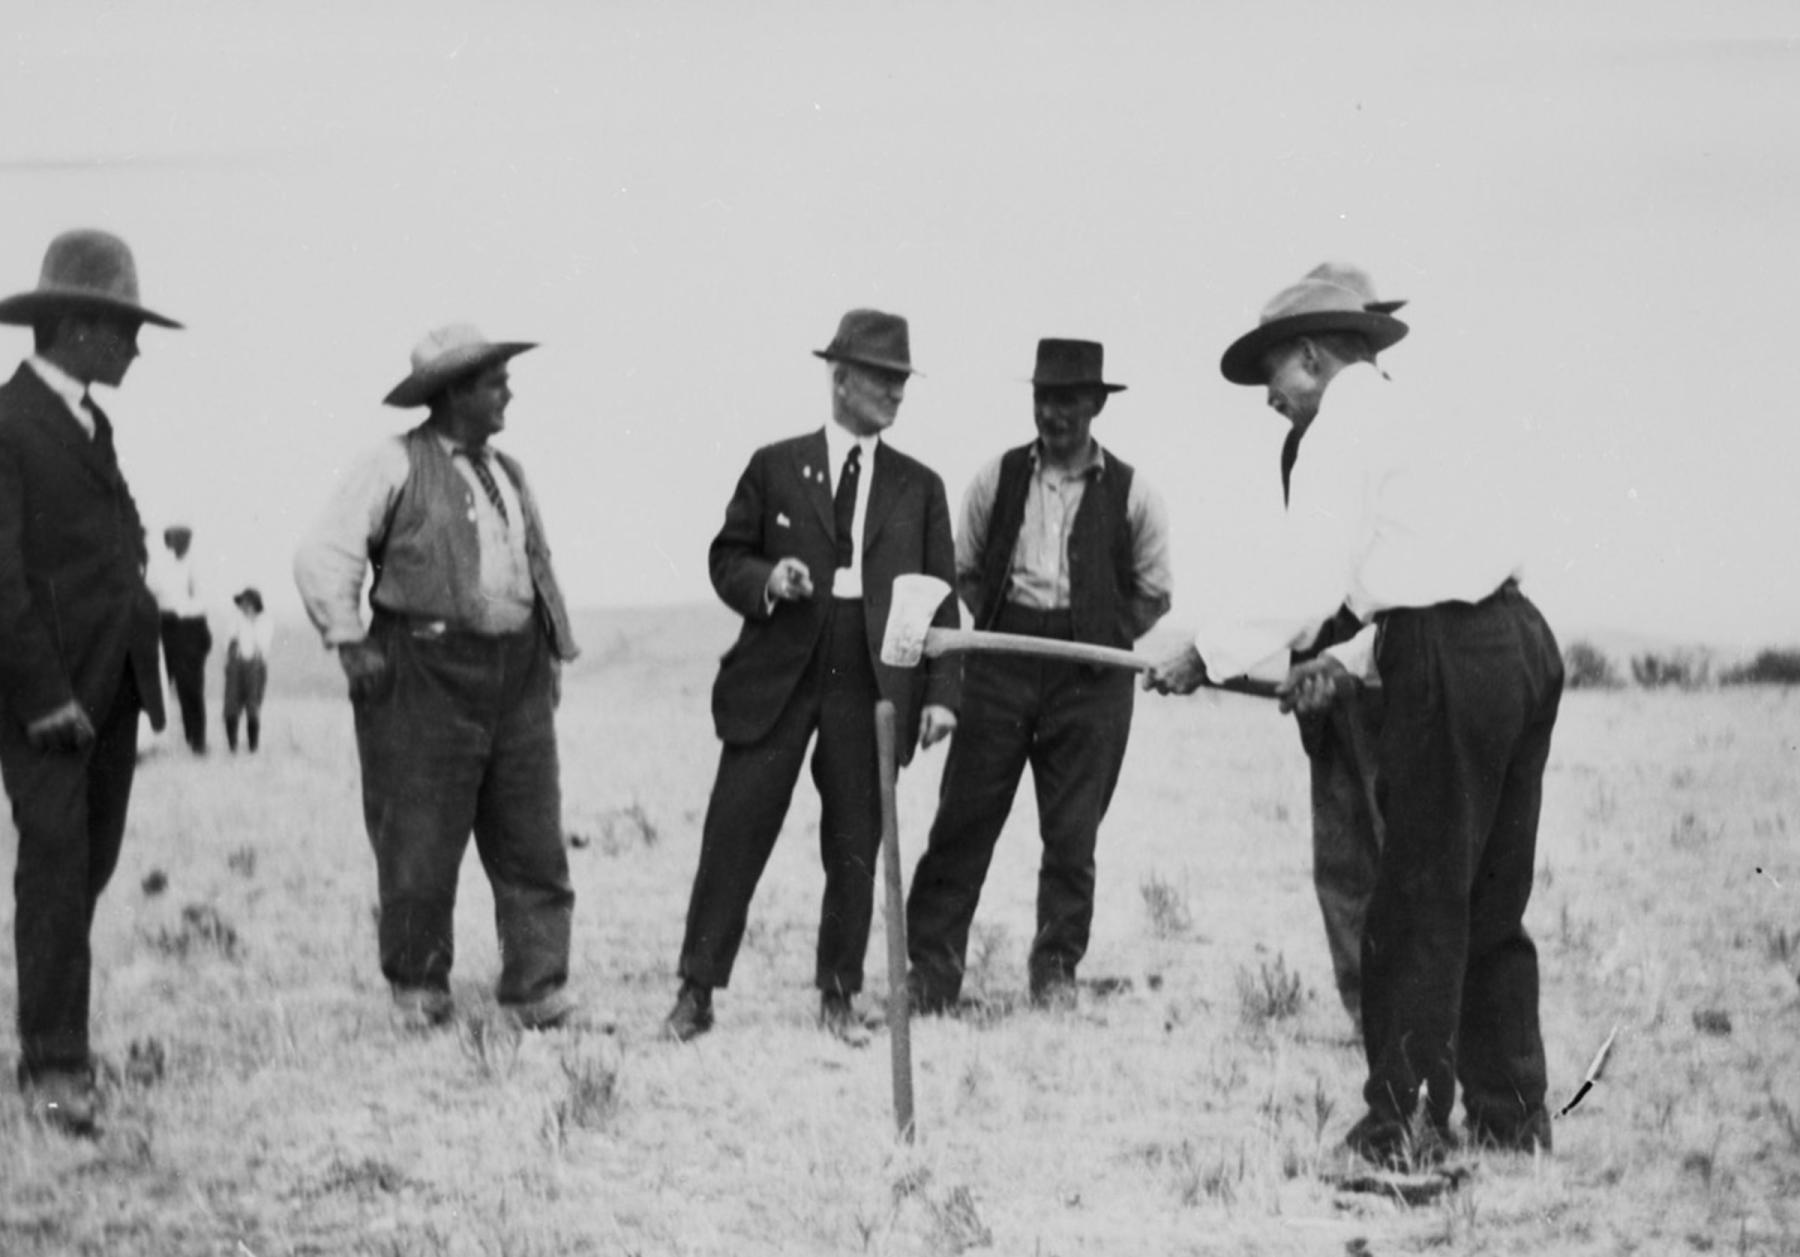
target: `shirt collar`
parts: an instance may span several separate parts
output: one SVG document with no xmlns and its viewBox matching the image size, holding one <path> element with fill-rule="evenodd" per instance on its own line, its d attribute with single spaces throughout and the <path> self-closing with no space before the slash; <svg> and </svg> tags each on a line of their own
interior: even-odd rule
<svg viewBox="0 0 1800 1257">
<path fill-rule="evenodd" d="M 1088 460 L 1082 464 L 1063 473 L 1068 479 L 1081 478 L 1091 473 L 1097 478 L 1103 476 L 1107 465 L 1106 453 L 1096 438 L 1092 441 Z M 1041 440 L 1033 442 L 1029 448 L 1033 471 L 1042 470 L 1041 453 Z"/>
<path fill-rule="evenodd" d="M 862 449 L 864 466 L 868 465 L 880 440 L 879 434 L 858 437 L 834 421 L 825 424 L 825 429 L 831 472 L 834 476 L 843 463 L 853 445 Z"/>
<path fill-rule="evenodd" d="M 441 431 L 434 430 L 433 434 L 447 455 L 453 458 L 459 453 L 467 453 L 469 457 L 474 457 L 478 448 L 484 461 L 492 456 L 494 452 L 491 447 L 485 444 L 479 447 L 472 447 L 456 441 Z"/>
<path fill-rule="evenodd" d="M 87 395 L 86 388 L 56 364 L 41 355 L 33 355 L 27 361 L 47 386 L 63 399 L 73 414 L 87 423 L 87 415 L 82 404 Z"/>
</svg>

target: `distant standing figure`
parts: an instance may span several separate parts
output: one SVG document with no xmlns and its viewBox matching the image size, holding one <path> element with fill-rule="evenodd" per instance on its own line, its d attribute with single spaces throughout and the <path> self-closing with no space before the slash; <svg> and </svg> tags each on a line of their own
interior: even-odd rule
<svg viewBox="0 0 1800 1257">
<path fill-rule="evenodd" d="M 243 716 L 248 751 L 253 754 L 259 749 L 260 713 L 266 688 L 268 672 L 268 654 L 272 644 L 273 624 L 265 615 L 260 591 L 252 587 L 242 590 L 233 600 L 238 613 L 227 645 L 225 665 L 223 720 L 229 748 L 235 753 L 238 746 L 238 721 Z"/>
<path fill-rule="evenodd" d="M 164 723 L 161 685 L 157 676 L 158 612 L 143 577 L 147 555 L 141 518 L 115 456 L 112 425 L 90 396 L 91 385 L 119 386 L 136 354 L 140 325 L 180 326 L 139 306 L 135 263 L 124 241 L 101 231 L 65 232 L 50 244 L 37 290 L 0 301 L 0 323 L 32 326 L 37 350 L 0 390 L 0 765 L 18 833 L 14 932 L 18 975 L 19 1081 L 31 1115 L 71 1134 L 94 1131 L 97 1104 L 89 1046 L 90 932 L 95 906 L 118 860 L 135 770 L 140 710 L 159 731 Z"/>
<path fill-rule="evenodd" d="M 510 359 L 534 347 L 526 342 L 490 342 L 468 324 L 452 324 L 428 333 L 412 351 L 412 371 L 384 399 L 390 407 L 430 407 L 425 422 L 382 443 L 351 467 L 295 557 L 295 577 L 309 616 L 338 656 L 349 685 L 361 767 L 365 820 L 378 865 L 380 958 L 402 1025 L 419 1031 L 449 1023 L 454 1011 L 448 987 L 454 952 L 454 906 L 459 870 L 471 832 L 493 889 L 502 965 L 497 998 L 518 1024 L 530 1030 L 591 1024 L 566 991 L 574 897 L 564 844 L 555 718 L 561 664 L 577 654 L 535 499 L 519 462 L 489 445 L 507 422 Z M 365 631 L 357 602 L 370 567 L 372 619 Z"/>
<path fill-rule="evenodd" d="M 204 694 L 206 661 L 213 642 L 191 557 L 192 529 L 183 523 L 164 528 L 165 553 L 150 565 L 149 579 L 159 607 L 161 640 L 168 676 L 180 708 L 185 742 L 195 754 L 204 754 L 207 748 Z"/>
<path fill-rule="evenodd" d="M 1042 842 L 1035 931 L 1028 962 L 1030 996 L 1036 1003 L 1065 1006 L 1074 1000 L 1076 968 L 1086 952 L 1094 909 L 1096 840 L 1124 762 L 1134 702 L 1134 674 L 1120 669 L 995 654 L 971 656 L 964 665 L 964 704 L 942 777 L 938 810 L 906 904 L 912 996 L 923 1013 L 944 1012 L 956 1005 L 962 983 L 969 931 L 995 848 L 1027 764 L 1033 772 Z M 1086 340 L 1041 339 L 1032 382 L 1036 439 L 993 460 L 979 472 L 966 493 L 956 547 L 957 580 L 978 628 L 1128 649 L 1166 613 L 1171 603 L 1168 525 L 1163 499 L 1142 474 L 1093 439 L 1092 424 L 1121 385 L 1103 380 L 1103 345 Z"/>
<path fill-rule="evenodd" d="M 662 1028 L 665 1039 L 687 1042 L 713 1024 L 712 991 L 728 984 L 755 889 L 781 830 L 808 748 L 822 807 L 819 842 L 825 877 L 815 963 L 820 1028 L 853 1047 L 870 1040 L 852 1005 L 864 977 L 880 826 L 874 706 L 883 697 L 897 708 L 899 756 L 909 761 L 915 744 L 931 746 L 954 728 L 958 671 L 953 660 L 934 660 L 917 669 L 892 668 L 878 661 L 896 575 L 925 572 L 948 582 L 954 577 L 954 550 L 942 478 L 881 439 L 894 422 L 912 371 L 907 320 L 873 309 L 846 313 L 832 342 L 814 354 L 830 363 L 831 417 L 823 429 L 758 448 L 740 477 L 708 556 L 714 589 L 744 621 L 738 639 L 722 659 L 712 694 L 713 723 L 723 746 L 707 812 L 679 963 L 681 987 Z M 938 621 L 954 627 L 958 611 L 947 598 Z"/>
</svg>

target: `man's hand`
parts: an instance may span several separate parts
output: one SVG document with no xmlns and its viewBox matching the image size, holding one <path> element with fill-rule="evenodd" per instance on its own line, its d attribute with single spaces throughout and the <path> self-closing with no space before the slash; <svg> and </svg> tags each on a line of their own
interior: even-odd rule
<svg viewBox="0 0 1800 1257">
<path fill-rule="evenodd" d="M 95 740 L 95 731 L 87 714 L 78 700 L 71 700 L 46 715 L 28 723 L 26 729 L 28 741 L 33 749 L 43 752 L 72 752 L 85 748 Z"/>
<path fill-rule="evenodd" d="M 813 593 L 813 586 L 809 571 L 804 562 L 794 557 L 787 557 L 778 561 L 770 573 L 765 588 L 765 595 L 771 605 L 777 601 L 797 601 L 810 598 Z"/>
<path fill-rule="evenodd" d="M 941 705 L 932 704 L 924 707 L 922 713 L 920 740 L 920 749 L 928 749 L 951 735 L 958 723 L 956 713 Z"/>
<path fill-rule="evenodd" d="M 1277 688 L 1282 713 L 1297 711 L 1304 715 L 1328 711 L 1340 692 L 1352 687 L 1354 682 L 1346 668 L 1333 656 L 1324 654 L 1291 667 L 1285 679 Z"/>
<path fill-rule="evenodd" d="M 1182 654 L 1170 657 L 1152 667 L 1144 676 L 1143 689 L 1167 695 L 1188 695 L 1202 686 L 1207 676 L 1204 661 L 1196 648 L 1190 644 Z"/>
<path fill-rule="evenodd" d="M 386 657 L 377 645 L 365 639 L 361 641 L 341 643 L 338 648 L 338 659 L 349 684 L 349 695 L 354 702 L 371 695 L 389 666 Z"/>
</svg>

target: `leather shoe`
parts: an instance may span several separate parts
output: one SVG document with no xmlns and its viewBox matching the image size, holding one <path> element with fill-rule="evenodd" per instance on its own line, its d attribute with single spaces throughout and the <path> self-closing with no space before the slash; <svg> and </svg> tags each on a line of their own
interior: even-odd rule
<svg viewBox="0 0 1800 1257">
<path fill-rule="evenodd" d="M 938 990 L 933 990 L 928 982 L 916 969 L 908 973 L 907 982 L 908 1004 L 911 1014 L 919 1016 L 943 1016 L 954 1015 L 958 1010 L 958 997 L 954 994 L 945 994 Z"/>
<path fill-rule="evenodd" d="M 426 1033 L 449 1024 L 454 1014 L 454 1004 L 449 992 L 433 988 L 411 987 L 394 987 L 393 994 L 395 1017 L 401 1029 L 411 1033 Z"/>
<path fill-rule="evenodd" d="M 1419 1171 L 1433 1167 L 1445 1161 L 1454 1149 L 1454 1137 L 1447 1131 L 1436 1128 L 1428 1121 L 1420 1119 L 1417 1130 L 1410 1130 L 1406 1124 L 1390 1119 L 1379 1118 L 1373 1113 L 1368 1113 L 1354 1125 L 1345 1137 L 1344 1144 L 1348 1150 L 1375 1165 L 1394 1170 Z"/>
<path fill-rule="evenodd" d="M 534 1001 L 506 1006 L 506 1012 L 522 1030 L 533 1031 L 563 1030 L 580 1032 L 585 1031 L 609 1034 L 615 1030 L 613 1023 L 590 1012 L 580 1002 L 559 989 Z"/>
<path fill-rule="evenodd" d="M 91 1137 L 97 1133 L 98 1096 L 89 1070 L 44 1070 L 21 1084 L 28 1115 L 39 1124 L 70 1136 Z"/>
<path fill-rule="evenodd" d="M 686 1043 L 711 1030 L 714 1021 L 711 1003 L 711 989 L 693 982 L 683 981 L 676 1003 L 663 1022 L 659 1037 L 668 1042 Z"/>
<path fill-rule="evenodd" d="M 819 1027 L 849 1047 L 860 1048 L 868 1046 L 872 1036 L 855 1012 L 851 996 L 845 993 L 828 991 L 821 994 Z"/>
<path fill-rule="evenodd" d="M 1550 1114 L 1541 1106 L 1534 1110 L 1521 1122 L 1515 1126 L 1503 1128 L 1485 1121 L 1468 1120 L 1467 1129 L 1471 1143 L 1480 1149 L 1529 1154 L 1540 1152 L 1547 1155 L 1551 1153 L 1553 1141 Z"/>
</svg>

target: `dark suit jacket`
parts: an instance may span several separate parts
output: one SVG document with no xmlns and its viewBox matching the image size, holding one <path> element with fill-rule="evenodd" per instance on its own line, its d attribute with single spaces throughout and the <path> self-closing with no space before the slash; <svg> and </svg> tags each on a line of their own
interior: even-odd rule
<svg viewBox="0 0 1800 1257">
<path fill-rule="evenodd" d="M 721 599 L 745 619 L 739 638 L 723 658 L 711 701 L 717 734 L 727 744 L 746 745 L 761 739 L 779 717 L 811 659 L 826 623 L 836 567 L 834 516 L 826 438 L 822 430 L 757 449 L 740 479 L 708 556 L 712 580 Z M 927 703 L 958 707 L 961 668 L 954 656 L 925 660 L 913 670 L 889 667 L 878 660 L 896 575 L 925 572 L 954 585 L 954 549 L 944 484 L 935 472 L 883 442 L 876 447 L 863 538 L 863 599 L 871 658 L 881 694 L 896 706 L 900 759 L 906 763 L 917 740 L 922 707 Z M 811 600 L 766 606 L 764 592 L 770 570 L 786 556 L 805 562 L 815 587 Z M 959 616 L 954 598 L 947 598 L 934 622 L 955 628 Z"/>
<path fill-rule="evenodd" d="M 165 723 L 158 666 L 158 612 L 143 577 L 146 555 L 144 531 L 134 501 L 117 464 L 110 423 L 99 415 L 96 436 L 90 439 L 62 401 L 29 366 L 23 365 L 0 391 L 0 717 L 25 726 L 76 697 L 96 724 L 105 718 L 128 667 L 133 669 L 141 699 L 156 729 Z"/>
</svg>

